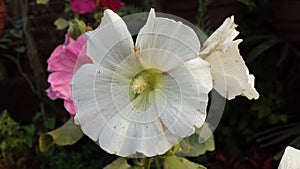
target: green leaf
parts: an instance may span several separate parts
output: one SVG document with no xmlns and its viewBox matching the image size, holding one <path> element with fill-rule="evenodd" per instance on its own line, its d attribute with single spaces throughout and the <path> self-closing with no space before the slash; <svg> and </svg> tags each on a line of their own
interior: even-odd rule
<svg viewBox="0 0 300 169">
<path fill-rule="evenodd" d="M 42 117 L 42 113 L 41 112 L 37 112 L 34 116 L 32 120 L 34 122 L 38 122 L 36 121 Z"/>
<path fill-rule="evenodd" d="M 44 125 L 46 129 L 50 130 L 54 129 L 56 121 L 55 118 L 49 118 L 44 121 Z"/>
<path fill-rule="evenodd" d="M 62 30 L 68 27 L 69 25 L 69 21 L 66 20 L 66 19 L 59 17 L 61 18 L 56 19 L 54 23 L 54 24 L 58 30 Z"/>
<path fill-rule="evenodd" d="M 252 0 L 239 0 L 239 2 L 243 3 L 245 5 L 251 10 L 253 10 L 254 9 L 256 5 L 254 1 Z"/>
<path fill-rule="evenodd" d="M 31 135 L 34 135 L 35 131 L 35 127 L 32 123 L 31 125 L 24 126 L 22 127 L 26 132 L 27 133 Z"/>
<path fill-rule="evenodd" d="M 284 122 L 284 124 L 287 120 L 287 115 L 283 115 L 271 114 L 268 118 L 268 122 L 273 125 L 278 124 L 280 122 Z"/>
<path fill-rule="evenodd" d="M 141 166 L 134 166 L 132 167 L 127 168 L 129 169 L 143 169 L 143 167 Z"/>
<path fill-rule="evenodd" d="M 79 126 L 74 124 L 73 119 L 71 118 L 62 126 L 52 131 L 40 135 L 39 140 L 39 147 L 41 152 L 44 152 L 48 150 L 52 145 L 56 144 L 60 146 L 70 145 L 74 144 L 79 140 L 82 138 L 83 134 Z"/>
<path fill-rule="evenodd" d="M 167 156 L 164 161 L 164 169 L 205 169 L 207 168 L 203 166 L 196 163 L 190 161 L 184 158 L 179 157 L 175 156 Z"/>
<path fill-rule="evenodd" d="M 103 16 L 103 12 L 95 12 L 93 16 L 96 22 L 96 23 L 100 23 Z"/>
<path fill-rule="evenodd" d="M 41 152 L 46 152 L 49 148 L 53 146 L 55 142 L 54 138 L 49 134 L 45 133 L 47 134 L 42 134 L 39 138 L 39 147 Z"/>
<path fill-rule="evenodd" d="M 254 103 L 251 107 L 251 109 L 258 112 L 258 117 L 260 120 L 265 118 L 269 116 L 271 113 L 272 112 L 271 107 L 272 101 L 270 101 L 270 99 L 265 98 L 267 97 L 261 96 L 259 100 L 255 102 Z"/>
<path fill-rule="evenodd" d="M 50 1 L 48 0 L 36 0 L 36 3 L 39 4 L 43 4 L 44 5 L 48 3 Z"/>
<path fill-rule="evenodd" d="M 271 108 L 267 106 L 263 106 L 259 109 L 258 113 L 258 117 L 260 120 L 270 115 L 271 113 Z"/>
<path fill-rule="evenodd" d="M 183 157 L 187 156 L 192 157 L 196 157 L 200 155 L 202 155 L 206 153 L 206 151 L 214 151 L 215 149 L 215 147 L 214 138 L 212 134 L 205 142 L 201 142 L 200 137 L 200 133 L 202 128 L 199 129 L 197 129 L 195 133 L 189 137 L 188 137 L 184 139 L 180 142 L 180 151 L 176 154 L 179 156 Z M 203 127 L 205 127 L 206 129 L 210 129 L 207 126 L 206 122 Z"/>
<path fill-rule="evenodd" d="M 121 157 L 117 159 L 110 164 L 105 167 L 104 169 L 129 169 L 131 166 L 128 164 L 126 159 L 125 158 L 121 158 Z"/>
<path fill-rule="evenodd" d="M 280 115 L 280 120 L 284 123 L 288 122 L 287 121 L 287 117 L 288 118 L 286 114 L 282 114 L 284 115 Z"/>
</svg>

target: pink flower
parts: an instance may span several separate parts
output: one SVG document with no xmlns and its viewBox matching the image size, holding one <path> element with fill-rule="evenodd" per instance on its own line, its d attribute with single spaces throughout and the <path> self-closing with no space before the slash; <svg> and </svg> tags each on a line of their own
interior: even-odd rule
<svg viewBox="0 0 300 169">
<path fill-rule="evenodd" d="M 90 12 L 94 10 L 97 6 L 97 0 L 71 0 L 71 7 L 72 11 L 78 13 L 78 14 L 82 14 Z"/>
<path fill-rule="evenodd" d="M 49 98 L 53 100 L 59 98 L 64 99 L 64 106 L 71 115 L 74 116 L 76 112 L 76 108 L 73 102 L 72 97 L 70 83 L 74 73 L 78 70 L 81 65 L 88 63 L 92 63 L 92 61 L 87 57 L 85 53 L 86 49 L 85 45 L 87 41 L 85 35 L 81 35 L 76 41 L 71 38 L 67 33 L 66 38 L 64 44 L 57 46 L 55 50 L 52 53 L 50 57 L 47 62 L 48 62 L 48 71 L 53 73 L 51 73 L 48 78 L 48 81 L 51 85 L 46 91 Z"/>
<path fill-rule="evenodd" d="M 120 8 L 124 6 L 125 4 L 119 0 L 100 0 L 100 2 L 101 6 L 106 7 L 114 11 L 115 12 L 117 12 L 117 8 Z"/>
</svg>

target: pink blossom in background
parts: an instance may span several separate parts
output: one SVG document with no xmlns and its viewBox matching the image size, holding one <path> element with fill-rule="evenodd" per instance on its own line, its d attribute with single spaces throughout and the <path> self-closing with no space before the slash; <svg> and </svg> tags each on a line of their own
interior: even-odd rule
<svg viewBox="0 0 300 169">
<path fill-rule="evenodd" d="M 97 0 L 71 0 L 71 7 L 72 11 L 76 13 L 81 14 L 87 13 L 93 11 L 97 6 Z"/>
<path fill-rule="evenodd" d="M 64 106 L 71 115 L 74 116 L 76 112 L 76 108 L 73 102 L 72 97 L 70 83 L 74 74 L 79 68 L 82 64 L 91 63 L 93 62 L 87 57 L 85 53 L 86 49 L 85 45 L 87 41 L 85 35 L 81 35 L 76 41 L 71 38 L 67 33 L 66 38 L 64 44 L 57 46 L 56 48 L 52 53 L 50 57 L 47 62 L 48 62 L 48 71 L 52 73 L 48 76 L 48 82 L 50 83 L 50 87 L 46 90 L 47 94 L 50 99 L 54 100 L 58 98 L 64 99 Z"/>
<path fill-rule="evenodd" d="M 119 0 L 71 0 L 71 7 L 72 11 L 76 13 L 81 14 L 87 13 L 92 11 L 98 6 L 99 2 L 102 7 L 106 7 L 114 11 L 115 12 L 117 12 L 117 9 L 123 7 L 125 4 Z"/>
<path fill-rule="evenodd" d="M 117 9 L 122 7 L 126 4 L 124 3 L 119 0 L 100 0 L 100 2 L 101 6 L 106 7 L 110 9 L 115 12 L 117 12 Z"/>
</svg>

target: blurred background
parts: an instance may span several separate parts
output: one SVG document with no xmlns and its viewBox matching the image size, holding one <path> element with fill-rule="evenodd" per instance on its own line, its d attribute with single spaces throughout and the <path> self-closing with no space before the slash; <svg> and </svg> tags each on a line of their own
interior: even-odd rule
<svg viewBox="0 0 300 169">
<path fill-rule="evenodd" d="M 277 168 L 284 149 L 288 144 L 300 149 L 300 118 L 298 106 L 300 105 L 299 93 L 300 79 L 300 1 L 294 0 L 175 0 L 122 0 L 125 4 L 115 9 L 122 16 L 139 12 L 148 12 L 150 8 L 154 7 L 156 11 L 173 14 L 183 18 L 196 25 L 209 36 L 214 31 L 221 25 L 225 18 L 233 15 L 238 26 L 239 36 L 243 41 L 240 45 L 240 52 L 251 72 L 256 78 L 256 87 L 261 96 L 258 100 L 250 101 L 243 97 L 239 97 L 231 101 L 227 101 L 224 114 L 218 127 L 214 134 L 215 150 L 189 159 L 212 169 L 270 169 Z M 113 0 L 100 0 L 100 5 L 90 12 L 81 14 L 75 12 L 70 8 L 71 0 L 0 0 L 0 145 L 0 169 L 70 169 L 98 169 L 113 161 L 116 157 L 105 152 L 92 141 L 85 137 L 75 144 L 70 146 L 53 146 L 46 152 L 40 153 L 38 139 L 40 134 L 54 129 L 60 126 L 70 118 L 69 113 L 64 109 L 63 100 L 59 99 L 53 101 L 48 98 L 45 91 L 50 85 L 47 81 L 47 60 L 55 48 L 63 43 L 69 24 L 74 18 L 78 18 L 91 28 L 95 28 L 101 20 L 103 10 L 112 7 L 104 5 L 101 1 L 114 3 Z"/>
</svg>

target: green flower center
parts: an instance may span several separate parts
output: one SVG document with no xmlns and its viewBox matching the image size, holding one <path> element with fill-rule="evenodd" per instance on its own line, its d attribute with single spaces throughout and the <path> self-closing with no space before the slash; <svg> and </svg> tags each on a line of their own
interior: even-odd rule
<svg viewBox="0 0 300 169">
<path fill-rule="evenodd" d="M 159 70 L 154 68 L 149 68 L 151 69 L 145 69 L 136 74 L 132 79 L 130 83 L 130 91 L 129 89 L 130 99 L 132 100 L 136 99 L 138 96 L 143 95 L 148 95 L 151 91 L 155 89 L 159 89 L 161 86 L 161 82 L 162 78 L 165 74 L 165 73 Z"/>
</svg>

